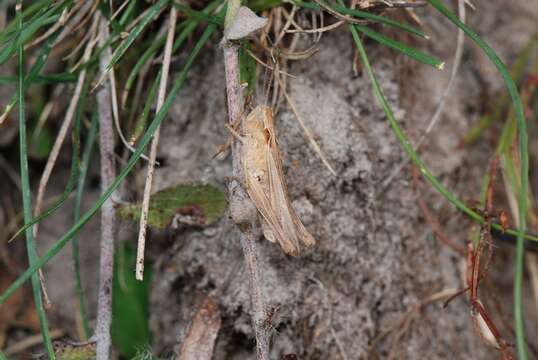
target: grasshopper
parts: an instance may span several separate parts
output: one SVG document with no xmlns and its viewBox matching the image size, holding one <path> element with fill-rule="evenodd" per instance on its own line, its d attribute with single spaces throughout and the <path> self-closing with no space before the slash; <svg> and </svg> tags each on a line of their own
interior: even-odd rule
<svg viewBox="0 0 538 360">
<path fill-rule="evenodd" d="M 285 253 L 294 256 L 298 255 L 300 242 L 308 246 L 315 245 L 315 240 L 302 223 L 291 205 L 283 172 L 282 162 L 274 130 L 272 110 L 269 106 L 259 105 L 249 114 L 243 124 L 243 135 L 239 135 L 242 145 L 242 155 L 241 160 L 245 176 L 247 193 L 259 212 L 261 225 L 264 236 L 273 243 L 278 242 Z"/>
</svg>

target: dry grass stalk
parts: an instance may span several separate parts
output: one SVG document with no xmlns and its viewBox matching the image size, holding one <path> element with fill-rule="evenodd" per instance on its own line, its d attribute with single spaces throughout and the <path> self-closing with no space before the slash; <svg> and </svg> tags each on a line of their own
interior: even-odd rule
<svg viewBox="0 0 538 360">
<path fill-rule="evenodd" d="M 149 209 L 150 197 L 152 185 L 152 181 L 154 172 L 160 133 L 160 127 L 158 127 L 154 135 L 151 145 L 146 179 L 143 197 L 142 208 L 140 220 L 137 251 L 136 270 L 136 279 L 142 281 L 143 279 L 145 242 Z M 156 112 L 159 112 L 164 102 L 166 95 L 166 87 L 170 65 L 175 28 L 177 17 L 177 9 L 173 6 L 171 6 L 169 25 L 165 47 L 160 85 L 158 94 Z"/>
</svg>

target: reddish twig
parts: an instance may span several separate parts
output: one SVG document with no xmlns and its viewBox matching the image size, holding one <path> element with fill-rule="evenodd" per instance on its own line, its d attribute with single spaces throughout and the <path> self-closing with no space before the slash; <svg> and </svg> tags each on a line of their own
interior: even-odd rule
<svg viewBox="0 0 538 360">
<path fill-rule="evenodd" d="M 496 156 L 491 162 L 489 172 L 489 178 L 484 208 L 481 212 L 485 220 L 481 226 L 479 239 L 476 244 L 469 242 L 467 248 L 467 259 L 466 282 L 467 287 L 454 296 L 449 299 L 445 305 L 459 295 L 469 291 L 469 299 L 472 309 L 472 313 L 473 325 L 479 337 L 490 346 L 493 343 L 487 337 L 480 322 L 480 317 L 496 344 L 492 346 L 498 349 L 502 356 L 502 360 L 509 360 L 513 359 L 509 349 L 511 345 L 505 340 L 485 308 L 479 299 L 479 283 L 486 278 L 493 251 L 491 236 L 491 227 L 493 219 L 500 216 L 495 213 L 493 205 L 493 197 L 494 187 L 499 159 Z M 481 261 L 485 251 L 485 261 Z"/>
</svg>

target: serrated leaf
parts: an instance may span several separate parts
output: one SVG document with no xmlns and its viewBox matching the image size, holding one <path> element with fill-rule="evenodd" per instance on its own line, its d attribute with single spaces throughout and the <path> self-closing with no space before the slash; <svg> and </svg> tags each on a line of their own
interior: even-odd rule
<svg viewBox="0 0 538 360">
<path fill-rule="evenodd" d="M 170 226 L 174 220 L 191 225 L 202 226 L 206 226 L 212 224 L 222 216 L 226 207 L 226 201 L 224 193 L 212 185 L 190 184 L 192 185 L 179 185 L 165 189 L 155 193 L 151 197 L 148 218 L 148 222 L 149 226 L 162 229 Z M 140 220 L 141 204 L 120 207 L 118 211 L 119 217 L 132 219 L 136 221 Z"/>
</svg>

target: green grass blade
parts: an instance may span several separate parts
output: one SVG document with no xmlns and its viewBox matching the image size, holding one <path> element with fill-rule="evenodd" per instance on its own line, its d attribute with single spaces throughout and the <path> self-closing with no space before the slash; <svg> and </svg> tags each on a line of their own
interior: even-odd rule
<svg viewBox="0 0 538 360">
<path fill-rule="evenodd" d="M 66 186 L 62 194 L 52 205 L 37 216 L 25 222 L 25 225 L 18 230 L 11 238 L 10 241 L 18 236 L 23 232 L 37 223 L 53 214 L 58 209 L 62 206 L 74 189 L 79 173 L 80 156 L 79 151 L 80 126 L 81 112 L 85 105 L 85 101 L 88 91 L 89 81 L 86 80 L 78 105 L 72 139 L 73 143 L 73 151 L 70 172 Z"/>
<path fill-rule="evenodd" d="M 91 158 L 91 156 L 94 145 L 98 127 L 98 119 L 97 112 L 94 112 L 92 118 L 91 126 L 87 137 L 80 166 L 80 174 L 77 185 L 74 209 L 74 222 L 77 223 L 80 218 L 82 197 L 83 195 L 86 177 Z M 81 282 L 81 277 L 79 255 L 78 238 L 76 235 L 72 241 L 72 249 L 73 263 L 75 282 L 75 290 L 77 295 L 80 312 L 82 320 L 83 329 L 86 340 L 91 336 L 84 294 Z"/>
<path fill-rule="evenodd" d="M 146 133 L 142 138 L 139 145 L 136 150 L 132 155 L 127 164 L 112 184 L 101 196 L 91 209 L 84 213 L 78 222 L 41 257 L 12 283 L 4 292 L 0 297 L 0 306 L 21 286 L 34 274 L 63 248 L 68 241 L 85 225 L 98 210 L 101 206 L 119 186 L 134 167 L 136 163 L 151 140 L 154 133 L 165 117 L 175 98 L 182 86 L 195 59 L 216 28 L 215 24 L 209 24 L 199 39 L 191 53 L 184 67 L 169 94 L 163 106 L 149 127 Z"/>
<path fill-rule="evenodd" d="M 443 15 L 466 33 L 483 51 L 490 60 L 498 69 L 505 82 L 508 92 L 511 96 L 518 127 L 519 154 L 521 167 L 520 172 L 520 192 L 518 201 L 519 219 L 516 252 L 516 264 L 514 284 L 514 310 L 516 337 L 516 344 L 518 355 L 520 360 L 525 360 L 528 358 L 525 339 L 524 324 L 522 302 L 522 288 L 524 265 L 524 234 L 526 230 L 527 199 L 529 162 L 528 157 L 528 137 L 525 118 L 522 105 L 517 88 L 508 71 L 500 59 L 484 40 L 459 20 L 457 16 L 451 12 L 438 0 L 428 0 L 430 4 L 438 10 Z"/>
<path fill-rule="evenodd" d="M 158 39 L 148 48 L 137 62 L 131 71 L 126 81 L 125 92 L 128 93 L 132 87 L 136 79 L 142 68 L 157 51 L 164 45 L 166 37 L 163 36 Z M 201 21 L 196 19 L 192 19 L 185 22 L 179 26 L 183 27 L 178 37 L 174 42 L 173 47 L 173 53 L 177 50 L 196 28 Z M 210 3 L 201 13 L 210 14 L 222 3 L 222 0 L 217 0 Z"/>
<path fill-rule="evenodd" d="M 54 0 L 41 0 L 39 1 L 35 1 L 30 5 L 25 7 L 22 13 L 23 22 L 34 15 L 38 12 L 41 11 L 52 4 Z M 15 19 L 5 26 L 0 33 L 0 43 L 3 43 L 5 38 L 12 35 L 13 32 L 16 31 L 17 24 L 17 20 Z M 4 4 L 0 4 L 0 9 L 2 8 Z"/>
<path fill-rule="evenodd" d="M 28 24 L 25 24 L 17 33 L 13 40 L 8 43 L 0 52 L 0 64 L 4 63 L 16 52 L 17 48 L 26 44 L 40 28 L 48 24 L 56 22 L 60 18 L 62 10 L 66 7 L 67 3 L 65 1 L 64 4 L 56 8 L 52 8 L 42 14 L 36 19 Z"/>
<path fill-rule="evenodd" d="M 127 8 L 122 14 L 122 16 L 120 18 L 119 23 L 121 26 L 125 26 L 130 20 L 131 19 L 133 14 L 134 14 L 134 10 L 137 2 L 136 0 L 131 0 Z"/>
<path fill-rule="evenodd" d="M 401 53 L 422 63 L 429 65 L 438 69 L 442 70 L 444 66 L 444 62 L 430 55 L 424 53 L 418 50 L 403 43 L 389 38 L 365 26 L 359 25 L 354 24 L 353 26 L 358 30 L 364 34 L 372 39 Z"/>
<path fill-rule="evenodd" d="M 389 26 L 393 27 L 393 28 L 405 31 L 409 33 L 423 38 L 428 39 L 429 37 L 420 30 L 416 28 L 406 24 L 396 21 L 386 17 L 374 14 L 364 11 L 354 9 L 350 9 L 342 6 L 338 6 L 333 9 L 343 15 L 349 15 L 367 20 L 369 20 Z"/>
<path fill-rule="evenodd" d="M 252 95 L 256 82 L 256 72 L 257 64 L 248 52 L 251 48 L 250 40 L 246 39 L 241 39 L 241 46 L 239 52 L 239 57 L 240 79 L 241 84 L 247 84 L 245 95 L 248 96 Z"/>
<path fill-rule="evenodd" d="M 157 51 L 164 45 L 166 38 L 165 36 L 161 36 L 152 43 L 146 50 L 138 60 L 130 72 L 125 84 L 124 93 L 129 93 L 132 87 L 142 68 Z"/>
<path fill-rule="evenodd" d="M 17 94 L 19 102 L 19 129 L 20 151 L 20 166 L 24 221 L 27 222 L 32 218 L 31 194 L 30 187 L 28 165 L 25 114 L 24 83 L 24 44 L 19 42 L 17 46 L 18 66 L 18 79 Z M 44 344 L 49 358 L 55 359 L 54 349 L 53 348 L 50 335 L 40 287 L 39 277 L 37 273 L 32 275 L 31 280 L 35 304 L 39 319 Z M 26 245 L 27 249 L 29 266 L 34 266 L 38 259 L 36 248 L 33 236 L 33 231 L 30 227 L 26 232 Z M 17 9 L 16 13 L 18 30 L 22 30 L 22 16 L 21 12 L 22 6 L 22 0 L 17 3 Z"/>
<path fill-rule="evenodd" d="M 457 198 L 440 183 L 422 161 L 413 148 L 397 122 L 391 109 L 385 98 L 374 74 L 361 41 L 357 30 L 351 25 L 351 31 L 367 73 L 372 83 L 374 94 L 380 103 L 396 136 L 406 152 L 413 162 L 419 169 L 421 173 L 432 186 L 452 204 L 461 211 L 473 220 L 479 223 L 483 223 L 484 219 L 481 215 L 467 207 L 462 201 Z M 518 237 L 519 231 L 509 229 L 505 233 Z M 533 241 L 538 241 L 538 237 L 526 234 L 526 238 Z M 494 224 L 491 226 L 498 230 L 503 231 L 502 227 L 498 224 Z"/>
<path fill-rule="evenodd" d="M 146 101 L 142 112 L 140 116 L 136 122 L 134 129 L 129 141 L 132 143 L 136 143 L 140 137 L 143 133 L 147 122 L 147 120 L 151 111 L 151 107 L 155 99 L 156 94 L 160 79 L 161 75 L 161 71 L 160 70 L 154 81 L 147 95 Z"/>
<path fill-rule="evenodd" d="M 511 101 L 509 94 L 504 93 L 503 95 L 498 97 L 494 102 L 495 106 L 491 112 L 482 116 L 477 124 L 470 129 L 464 137 L 463 144 L 468 145 L 476 141 L 484 132 L 488 128 L 494 123 L 500 121 L 502 117 L 506 115 L 506 109 L 509 105 Z M 510 76 L 518 85 L 521 84 L 524 73 L 529 63 L 533 51 L 538 43 L 538 34 L 535 34 L 529 41 L 525 48 L 517 58 L 511 69 Z"/>
<path fill-rule="evenodd" d="M 71 83 L 76 82 L 77 78 L 77 74 L 69 73 L 56 73 L 58 74 L 39 75 L 33 79 L 32 84 L 41 84 L 39 85 L 62 83 Z M 17 76 L 6 76 L 0 75 L 0 85 L 12 84 L 17 82 Z"/>
<path fill-rule="evenodd" d="M 146 27 L 160 11 L 168 2 L 168 0 L 161 0 L 153 5 L 148 12 L 148 13 L 140 23 L 133 29 L 129 35 L 120 45 L 114 52 L 111 59 L 109 64 L 107 66 L 107 70 L 109 70 L 118 62 L 121 57 L 138 37 L 143 31 Z"/>
</svg>

